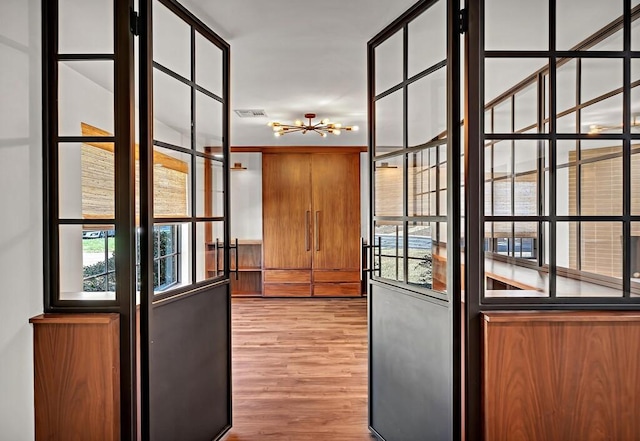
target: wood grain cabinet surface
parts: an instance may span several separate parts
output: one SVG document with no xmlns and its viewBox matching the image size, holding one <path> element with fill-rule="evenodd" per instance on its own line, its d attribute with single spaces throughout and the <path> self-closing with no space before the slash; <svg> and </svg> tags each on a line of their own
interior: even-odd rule
<svg viewBox="0 0 640 441">
<path fill-rule="evenodd" d="M 34 325 L 35 416 L 36 441 L 115 441 L 120 439 L 119 314 L 45 314 L 33 318 L 29 321 Z"/>
<path fill-rule="evenodd" d="M 264 296 L 361 296 L 360 276 L 361 272 L 360 209 L 360 165 L 358 153 L 263 153 L 263 240 Z M 309 281 L 301 280 L 301 271 L 309 275 Z M 307 283 L 308 288 L 303 290 L 302 283 Z"/>
<path fill-rule="evenodd" d="M 637 345 L 640 340 L 640 313 L 620 312 L 567 312 L 563 311 L 539 312 L 501 312 L 485 312 L 482 322 L 483 330 L 483 393 L 484 439 L 488 441 L 636 441 L 640 439 L 640 352 Z"/>
</svg>

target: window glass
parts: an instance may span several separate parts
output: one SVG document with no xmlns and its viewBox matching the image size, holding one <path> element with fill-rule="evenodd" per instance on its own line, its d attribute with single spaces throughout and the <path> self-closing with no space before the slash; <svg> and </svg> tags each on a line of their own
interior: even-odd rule
<svg viewBox="0 0 640 441">
<path fill-rule="evenodd" d="M 549 30 L 548 18 L 549 14 L 547 1 L 539 2 L 534 2 L 527 0 L 485 0 L 485 50 L 549 50 L 548 38 Z"/>
<path fill-rule="evenodd" d="M 195 46 L 196 50 L 195 59 L 196 77 L 195 82 L 200 86 L 222 98 L 223 74 L 223 53 L 221 49 L 201 35 L 198 31 L 195 34 Z"/>
<path fill-rule="evenodd" d="M 376 268 L 375 274 L 379 277 L 390 280 L 404 282 L 404 248 L 403 244 L 404 238 L 403 222 L 376 221 L 374 225 L 374 246 L 376 246 L 374 256 L 374 268 Z"/>
<path fill-rule="evenodd" d="M 623 0 L 580 0 L 578 5 L 575 0 L 556 0 L 556 50 L 575 50 L 577 45 L 588 38 L 602 28 L 606 27 L 608 24 L 623 15 Z M 622 44 L 610 50 L 622 50 Z"/>
<path fill-rule="evenodd" d="M 115 226 L 107 224 L 103 225 L 90 224 L 84 225 L 59 225 L 59 252 L 60 300 L 115 300 L 116 283 L 115 268 Z"/>
<path fill-rule="evenodd" d="M 200 217 L 219 217 L 224 216 L 224 195 L 223 166 L 222 162 L 210 158 L 196 157 L 197 199 L 197 207 L 196 214 Z"/>
<path fill-rule="evenodd" d="M 191 223 L 186 223 L 154 224 L 154 293 L 158 295 L 170 290 L 176 289 L 192 283 L 192 266 Z"/>
<path fill-rule="evenodd" d="M 447 128 L 446 120 L 447 113 L 446 68 L 442 68 L 407 86 L 408 88 L 408 146 L 412 147 L 422 145 L 434 139 L 445 137 Z"/>
<path fill-rule="evenodd" d="M 446 260 L 446 236 L 442 237 L 446 233 L 446 229 L 442 227 L 446 224 L 433 222 L 409 222 L 407 232 L 408 230 L 408 283 L 436 291 L 442 292 L 446 292 L 447 281 Z"/>
<path fill-rule="evenodd" d="M 113 14 L 114 5 L 112 0 L 58 0 L 58 13 L 59 17 L 58 34 L 59 54 L 76 54 L 113 53 L 113 29 L 114 25 Z"/>
<path fill-rule="evenodd" d="M 223 251 L 224 243 L 224 226 L 223 222 L 196 222 L 196 281 L 200 281 L 213 278 L 219 277 L 224 275 L 224 255 Z"/>
<path fill-rule="evenodd" d="M 442 1 L 438 1 L 426 11 L 408 24 L 408 76 L 409 78 L 446 59 L 446 51 L 447 47 L 446 40 L 446 25 L 447 21 L 446 10 L 446 2 Z"/>
<path fill-rule="evenodd" d="M 163 142 L 177 146 L 187 148 L 191 148 L 191 88 L 187 85 L 154 68 L 153 76 L 154 88 L 153 98 L 154 118 L 153 134 L 154 140 Z"/>
<path fill-rule="evenodd" d="M 398 150 L 404 148 L 403 133 L 403 91 L 399 90 L 375 102 L 375 154 L 380 155 Z"/>
<path fill-rule="evenodd" d="M 152 7 L 153 11 L 153 27 L 154 31 L 152 39 L 153 43 L 153 60 L 158 63 L 187 79 L 191 79 L 191 29 L 189 25 L 166 7 L 158 1 L 154 1 Z"/>
<path fill-rule="evenodd" d="M 88 124 L 98 129 L 91 136 L 113 136 L 114 130 L 114 81 L 113 62 L 101 60 L 84 61 L 62 61 L 58 63 L 58 136 L 83 136 L 83 124 Z"/>
<path fill-rule="evenodd" d="M 191 215 L 191 155 L 181 152 L 156 146 L 154 146 L 154 165 L 153 174 L 154 192 L 153 199 L 154 217 L 183 217 Z"/>
<path fill-rule="evenodd" d="M 403 31 L 401 30 L 375 48 L 375 95 L 379 94 L 400 83 L 403 81 Z"/>
<path fill-rule="evenodd" d="M 374 214 L 377 216 L 402 216 L 404 213 L 404 193 L 403 189 L 404 185 L 403 175 L 404 167 L 404 155 L 394 157 L 376 162 L 374 172 L 375 197 Z"/>
</svg>

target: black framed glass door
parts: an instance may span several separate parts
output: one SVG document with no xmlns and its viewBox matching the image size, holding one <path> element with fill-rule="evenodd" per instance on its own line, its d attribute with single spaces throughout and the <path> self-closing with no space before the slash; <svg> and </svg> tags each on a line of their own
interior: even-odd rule
<svg viewBox="0 0 640 441">
<path fill-rule="evenodd" d="M 368 47 L 369 103 L 369 141 L 371 204 L 370 260 L 374 267 L 369 286 L 369 427 L 379 438 L 387 440 L 461 439 L 461 337 L 462 333 L 461 260 L 462 235 L 461 215 L 460 44 L 460 2 L 455 0 L 425 0 L 417 3 L 370 41 Z"/>
<path fill-rule="evenodd" d="M 149 0 L 141 2 L 140 122 L 141 232 L 140 236 L 141 324 L 141 405 L 142 439 L 163 440 L 181 440 L 218 439 L 231 428 L 231 374 L 229 261 L 228 122 L 228 99 L 229 45 L 182 6 L 171 0 Z"/>
</svg>

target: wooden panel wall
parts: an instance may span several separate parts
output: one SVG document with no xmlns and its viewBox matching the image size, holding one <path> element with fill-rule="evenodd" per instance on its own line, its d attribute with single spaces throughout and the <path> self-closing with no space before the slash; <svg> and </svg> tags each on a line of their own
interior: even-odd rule
<svg viewBox="0 0 640 441">
<path fill-rule="evenodd" d="M 32 318 L 30 322 L 34 324 L 35 420 L 36 441 L 81 441 L 85 440 L 106 441 L 120 440 L 120 387 L 119 344 L 119 314 L 47 314 Z"/>
<path fill-rule="evenodd" d="M 483 391 L 484 439 L 488 441 L 598 441 L 603 440 L 627 441 L 638 440 L 640 435 L 640 353 L 637 349 L 637 343 L 640 339 L 640 314 L 615 312 L 509 312 L 484 313 L 483 328 Z"/>
</svg>

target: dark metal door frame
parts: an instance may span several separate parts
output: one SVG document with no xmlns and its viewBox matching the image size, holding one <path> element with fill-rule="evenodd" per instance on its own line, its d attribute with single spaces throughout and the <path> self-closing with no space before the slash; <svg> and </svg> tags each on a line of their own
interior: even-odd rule
<svg viewBox="0 0 640 441">
<path fill-rule="evenodd" d="M 156 0 L 191 26 L 191 63 L 192 77 L 194 71 L 195 31 L 221 49 L 223 55 L 222 74 L 222 102 L 223 106 L 222 136 L 224 202 L 224 218 L 218 218 L 214 220 L 224 222 L 223 252 L 224 272 L 222 276 L 215 279 L 196 283 L 195 279 L 186 289 L 179 289 L 166 296 L 154 296 L 153 279 L 153 234 L 154 228 L 153 205 L 153 73 L 154 69 L 153 54 L 153 34 L 152 5 L 155 0 L 140 0 L 140 7 L 138 25 L 140 33 L 140 197 L 140 224 L 141 228 L 140 243 L 141 267 L 140 332 L 141 386 L 141 430 L 142 440 L 151 440 L 151 392 L 150 385 L 151 361 L 150 356 L 152 347 L 154 310 L 159 306 L 166 308 L 173 307 L 169 303 L 177 302 L 197 295 L 209 288 L 220 286 L 225 287 L 227 295 L 230 299 L 229 270 L 230 231 L 229 224 L 230 201 L 229 192 L 229 107 L 230 47 L 224 40 L 175 0 Z M 219 434 L 211 434 L 219 439 L 231 428 L 231 331 L 230 327 L 231 313 L 229 300 L 225 313 L 228 322 L 226 341 L 229 350 L 226 362 L 228 375 L 226 379 L 228 395 L 225 399 L 229 418 L 227 426 Z M 195 107 L 195 86 L 192 84 L 192 118 Z M 192 168 L 191 191 L 195 191 L 195 169 Z M 196 219 L 195 209 L 192 205 L 192 222 Z M 195 255 L 195 238 L 191 244 Z M 191 201 L 196 198 L 192 194 Z"/>
</svg>

